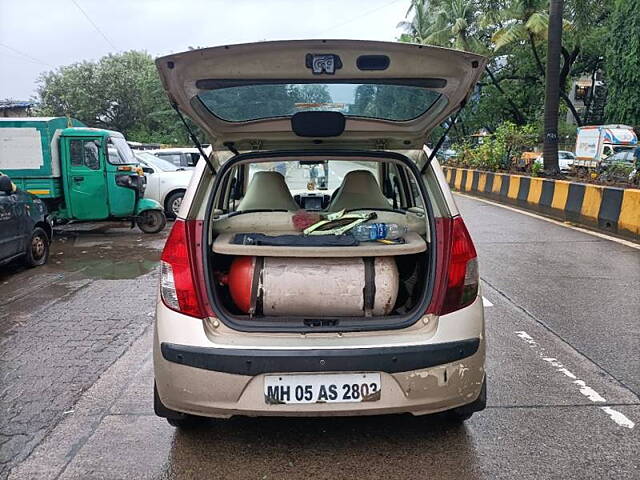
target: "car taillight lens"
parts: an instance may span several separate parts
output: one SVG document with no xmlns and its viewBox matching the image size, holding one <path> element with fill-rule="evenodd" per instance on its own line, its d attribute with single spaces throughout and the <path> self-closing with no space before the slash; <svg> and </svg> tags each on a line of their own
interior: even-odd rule
<svg viewBox="0 0 640 480">
<path fill-rule="evenodd" d="M 432 296 L 432 300 L 427 312 L 439 315 L 450 313 L 470 305 L 478 296 L 479 278 L 477 256 L 472 240 L 461 217 L 436 219 L 437 249 L 436 280 Z"/>
<path fill-rule="evenodd" d="M 202 264 L 201 246 L 202 222 L 192 221 L 184 221 L 177 218 L 169 235 L 161 256 L 161 298 L 167 307 L 178 312 L 198 318 L 203 318 L 210 315 L 210 309 L 206 300 L 206 290 L 201 268 Z"/>
</svg>

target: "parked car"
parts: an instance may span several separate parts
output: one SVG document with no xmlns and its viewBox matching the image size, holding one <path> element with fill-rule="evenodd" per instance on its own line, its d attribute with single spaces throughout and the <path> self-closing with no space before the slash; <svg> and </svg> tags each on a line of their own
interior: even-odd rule
<svg viewBox="0 0 640 480">
<path fill-rule="evenodd" d="M 569 151 L 563 151 L 559 150 L 558 153 L 558 158 L 559 168 L 561 172 L 569 172 L 572 170 L 574 163 L 576 157 L 574 153 Z M 542 153 L 535 159 L 535 163 L 536 163 L 542 166 L 544 165 L 544 158 Z"/>
<path fill-rule="evenodd" d="M 145 193 L 145 197 L 154 199 L 164 207 L 165 213 L 168 218 L 175 218 L 179 210 L 183 197 L 193 173 L 192 169 L 186 170 L 181 167 L 177 167 L 172 163 L 149 153 L 140 151 L 134 154 L 140 163 L 147 179 Z"/>
<path fill-rule="evenodd" d="M 616 164 L 620 164 L 630 166 L 634 166 L 634 152 L 631 150 L 624 150 L 610 155 L 601 161 L 600 165 L 600 169 L 605 169 L 610 166 Z"/>
<path fill-rule="evenodd" d="M 160 294 L 156 309 L 154 345 L 155 413 L 182 428 L 203 417 L 368 415 L 406 412 L 418 415 L 447 411 L 447 417 L 461 422 L 486 405 L 485 346 L 484 318 L 476 250 L 437 161 L 429 162 L 423 145 L 430 132 L 464 103 L 483 71 L 485 57 L 466 52 L 400 43 L 334 40 L 254 43 L 196 50 L 162 57 L 156 61 L 164 87 L 181 110 L 215 139 L 210 165 L 199 162 L 161 257 Z M 348 231 L 364 223 L 378 241 L 359 241 Z M 328 177 L 324 189 L 310 179 L 313 164 L 321 167 Z M 308 103 L 309 92 L 323 91 L 323 102 Z M 274 166 L 285 161 L 290 167 L 279 173 Z M 307 188 L 294 198 L 290 190 Z"/>
<path fill-rule="evenodd" d="M 193 169 L 202 157 L 197 148 L 171 148 L 167 149 L 151 150 L 146 151 L 162 159 L 170 162 L 177 167 L 187 169 Z"/>
<path fill-rule="evenodd" d="M 31 267 L 45 264 L 48 258 L 50 242 L 52 237 L 52 228 L 46 218 L 47 212 L 43 201 L 34 195 L 16 188 L 7 175 L 0 175 L 0 266 L 15 260 L 19 260 Z"/>
<path fill-rule="evenodd" d="M 597 171 L 600 180 L 606 183 L 612 184 L 618 182 L 635 181 L 635 160 L 633 150 L 623 150 L 608 156 L 600 162 Z"/>
</svg>

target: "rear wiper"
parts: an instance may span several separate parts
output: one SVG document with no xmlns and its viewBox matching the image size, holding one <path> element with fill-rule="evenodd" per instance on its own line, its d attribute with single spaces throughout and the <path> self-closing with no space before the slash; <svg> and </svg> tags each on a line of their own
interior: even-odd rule
<svg viewBox="0 0 640 480">
<path fill-rule="evenodd" d="M 195 145 L 199 152 L 201 156 L 204 160 L 209 168 L 212 174 L 215 175 L 216 171 L 205 152 L 201 144 L 194 133 L 189 126 L 184 117 L 180 111 L 176 103 L 172 103 L 172 106 L 177 113 L 183 124 L 191 140 Z"/>
<path fill-rule="evenodd" d="M 427 160 L 423 166 L 420 172 L 421 175 L 424 175 L 426 171 L 435 157 L 437 153 L 442 146 L 450 130 L 456 122 L 460 113 L 464 107 L 466 102 L 463 102 L 449 123 L 443 134 L 438 141 L 432 151 Z"/>
</svg>

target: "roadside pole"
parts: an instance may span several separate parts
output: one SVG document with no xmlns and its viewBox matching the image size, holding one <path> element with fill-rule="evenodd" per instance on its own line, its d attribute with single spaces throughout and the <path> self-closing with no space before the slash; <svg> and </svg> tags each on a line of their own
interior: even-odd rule
<svg viewBox="0 0 640 480">
<path fill-rule="evenodd" d="M 544 170 L 551 175 L 559 173 L 558 154 L 558 124 L 560 89 L 560 58 L 562 42 L 562 26 L 563 0 L 550 0 L 546 72 L 545 106 L 544 121 L 544 146 L 543 150 Z"/>
</svg>

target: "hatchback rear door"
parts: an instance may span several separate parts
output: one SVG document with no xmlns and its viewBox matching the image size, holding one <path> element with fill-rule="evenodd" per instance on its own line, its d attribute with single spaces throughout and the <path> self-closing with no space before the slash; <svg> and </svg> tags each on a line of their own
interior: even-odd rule
<svg viewBox="0 0 640 480">
<path fill-rule="evenodd" d="M 215 140 L 214 149 L 221 149 L 230 142 L 238 150 L 250 150 L 289 147 L 316 149 L 319 145 L 346 148 L 420 149 L 428 133 L 465 102 L 483 70 L 485 58 L 471 53 L 415 44 L 344 40 L 305 40 L 269 42 L 225 46 L 191 51 L 158 58 L 156 63 L 170 100 L 192 119 Z M 295 115 L 301 112 L 324 112 L 324 115 Z"/>
</svg>

